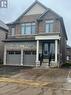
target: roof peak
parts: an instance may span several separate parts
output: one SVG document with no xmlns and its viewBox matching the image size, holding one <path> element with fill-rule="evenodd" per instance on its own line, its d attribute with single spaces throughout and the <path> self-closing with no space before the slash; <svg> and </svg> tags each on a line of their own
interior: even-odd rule
<svg viewBox="0 0 71 95">
<path fill-rule="evenodd" d="M 38 2 L 38 0 L 35 0 L 35 2 Z"/>
<path fill-rule="evenodd" d="M 31 4 L 34 5 L 37 3 L 39 4 L 46 9 L 48 8 L 43 4 L 43 3 L 38 0 L 36 0 Z"/>
<path fill-rule="evenodd" d="M 23 13 L 23 14 L 14 21 L 15 23 L 21 16 L 22 18 L 22 15 L 25 15 L 35 4 L 39 4 L 41 6 L 45 9 L 47 10 L 48 8 L 43 4 L 37 0 L 35 0 Z"/>
</svg>

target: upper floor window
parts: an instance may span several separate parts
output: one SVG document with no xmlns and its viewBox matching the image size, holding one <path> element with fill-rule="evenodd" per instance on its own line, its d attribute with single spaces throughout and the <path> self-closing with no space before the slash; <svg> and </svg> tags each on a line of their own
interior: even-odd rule
<svg viewBox="0 0 71 95">
<path fill-rule="evenodd" d="M 14 36 L 15 36 L 15 28 L 13 26 L 11 29 L 11 35 Z"/>
<path fill-rule="evenodd" d="M 31 34 L 35 34 L 35 23 L 23 23 L 25 24 L 21 24 L 21 34 L 24 35 L 25 34 L 30 35 Z"/>
<path fill-rule="evenodd" d="M 46 24 L 45 25 L 45 29 L 46 33 L 51 32 L 53 32 L 53 20 L 49 20 L 45 22 Z"/>
</svg>

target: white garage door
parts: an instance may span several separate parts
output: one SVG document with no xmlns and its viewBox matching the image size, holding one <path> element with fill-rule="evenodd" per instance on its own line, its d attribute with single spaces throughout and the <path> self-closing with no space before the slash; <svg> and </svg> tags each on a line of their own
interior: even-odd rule
<svg viewBox="0 0 71 95">
<path fill-rule="evenodd" d="M 36 65 L 35 62 L 36 55 L 35 51 L 25 51 L 24 54 L 24 59 L 23 60 L 24 64 L 23 62 L 24 66 L 35 66 Z"/>
<path fill-rule="evenodd" d="M 21 55 L 21 51 L 7 51 L 7 64 L 10 65 L 20 65 Z"/>
</svg>

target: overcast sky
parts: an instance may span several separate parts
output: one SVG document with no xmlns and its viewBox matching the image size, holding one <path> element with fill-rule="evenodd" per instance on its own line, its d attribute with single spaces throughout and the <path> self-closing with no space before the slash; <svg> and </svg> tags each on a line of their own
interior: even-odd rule
<svg viewBox="0 0 71 95">
<path fill-rule="evenodd" d="M 66 30 L 68 38 L 68 45 L 70 45 L 71 47 L 71 0 L 37 0 L 39 1 L 47 7 L 50 8 L 56 12 L 61 16 L 63 17 Z M 5 23 L 12 22 L 16 19 L 18 18 L 16 17 L 19 17 L 22 13 L 23 11 L 24 13 L 24 9 L 25 10 L 36 0 L 8 0 L 8 8 L 0 8 L 0 20 L 4 21 Z"/>
</svg>

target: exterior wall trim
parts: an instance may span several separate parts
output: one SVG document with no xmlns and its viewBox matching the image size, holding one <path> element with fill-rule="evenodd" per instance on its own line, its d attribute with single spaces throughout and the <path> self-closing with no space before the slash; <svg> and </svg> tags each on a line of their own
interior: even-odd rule
<svg viewBox="0 0 71 95">
<path fill-rule="evenodd" d="M 47 35 L 45 36 L 35 36 L 35 40 L 57 40 L 55 39 L 60 40 L 60 36 L 58 35 L 49 35 L 51 36 Z"/>
</svg>

